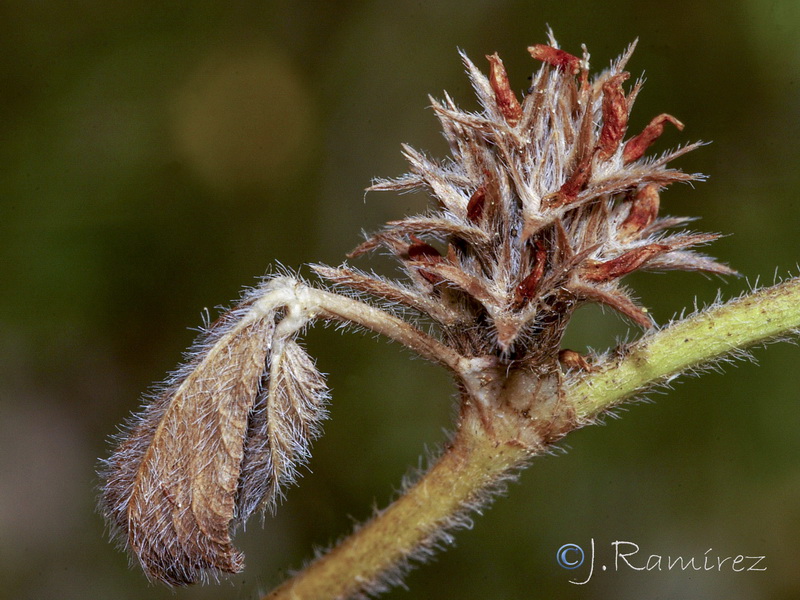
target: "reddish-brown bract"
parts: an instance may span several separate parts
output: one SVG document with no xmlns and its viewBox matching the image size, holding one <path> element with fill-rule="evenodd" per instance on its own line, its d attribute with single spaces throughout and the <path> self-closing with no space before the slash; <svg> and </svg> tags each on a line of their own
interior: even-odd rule
<svg viewBox="0 0 800 600">
<path fill-rule="evenodd" d="M 566 205 L 571 204 L 577 200 L 580 192 L 584 190 L 591 177 L 592 172 L 593 154 L 586 154 L 579 162 L 570 176 L 559 189 L 557 193 L 552 197 L 548 199 L 548 208 L 557 208 Z"/>
<path fill-rule="evenodd" d="M 517 305 L 522 305 L 532 298 L 536 297 L 536 290 L 545 271 L 547 256 L 547 250 L 544 244 L 541 240 L 537 240 L 534 245 L 535 249 L 533 270 L 520 283 L 516 289 L 515 301 Z"/>
<path fill-rule="evenodd" d="M 411 236 L 414 243 L 409 246 L 408 251 L 409 260 L 419 263 L 432 265 L 441 262 L 443 259 L 438 250 L 432 246 L 419 240 L 416 236 Z M 423 268 L 419 270 L 420 275 L 433 285 L 440 283 L 443 278 Z"/>
<path fill-rule="evenodd" d="M 631 202 L 629 213 L 619 228 L 620 238 L 626 240 L 635 236 L 652 224 L 657 218 L 660 205 L 659 193 L 657 184 L 648 184 L 638 191 Z"/>
<path fill-rule="evenodd" d="M 625 163 L 633 162 L 641 158 L 653 142 L 662 135 L 665 123 L 669 122 L 675 126 L 681 132 L 684 127 L 683 123 L 670 115 L 664 113 L 655 117 L 651 121 L 640 134 L 629 140 L 624 148 L 623 157 Z"/>
<path fill-rule="evenodd" d="M 609 261 L 588 263 L 583 269 L 582 277 L 589 282 L 606 282 L 618 279 L 638 269 L 651 259 L 672 249 L 669 244 L 649 244 L 626 252 Z"/>
<path fill-rule="evenodd" d="M 581 354 L 575 351 L 568 349 L 562 349 L 558 355 L 558 359 L 561 365 L 566 369 L 577 369 L 583 371 L 587 371 L 591 370 L 591 366 Z"/>
<path fill-rule="evenodd" d="M 467 204 L 467 218 L 473 223 L 480 223 L 484 211 L 484 207 L 486 200 L 486 189 L 484 185 L 480 185 L 470 198 Z"/>
<path fill-rule="evenodd" d="M 627 101 L 621 84 L 629 78 L 628 72 L 622 72 L 608 79 L 603 85 L 603 98 L 602 107 L 603 123 L 598 142 L 598 157 L 602 160 L 607 160 L 615 154 L 626 132 L 628 119 L 628 112 Z"/>
<path fill-rule="evenodd" d="M 514 126 L 518 123 L 522 115 L 522 109 L 518 100 L 511 88 L 509 82 L 503 63 L 496 53 L 485 57 L 489 60 L 490 68 L 489 81 L 494 92 L 498 108 L 505 118 L 509 125 Z"/>
<path fill-rule="evenodd" d="M 528 47 L 528 51 L 533 58 L 539 60 L 556 67 L 566 72 L 571 75 L 577 75 L 581 70 L 581 60 L 577 57 L 565 51 L 549 45 L 537 44 L 532 46 Z"/>
<path fill-rule="evenodd" d="M 672 117 L 659 116 L 639 135 L 625 143 L 629 114 L 641 83 L 628 95 L 623 84 L 630 78 L 625 66 L 632 48 L 606 71 L 590 79 L 587 51 L 582 59 L 556 47 L 554 42 L 529 47 L 530 55 L 546 64 L 534 75 L 530 92 L 519 101 L 499 56 L 490 54 L 488 78 L 464 57 L 484 111 L 478 113 L 459 110 L 451 99 L 432 103 L 454 156 L 448 161 L 435 161 L 406 146 L 411 172 L 396 180 L 380 181 L 370 189 L 404 191 L 421 187 L 431 194 L 436 209 L 424 216 L 395 221 L 357 248 L 355 255 L 382 245 L 404 262 L 413 285 L 397 286 L 386 280 L 370 283 L 367 275 L 356 276 L 352 269 L 329 273 L 332 280 L 393 299 L 433 315 L 448 339 L 469 354 L 489 353 L 521 360 L 553 360 L 570 314 L 581 302 L 598 302 L 611 307 L 645 328 L 652 324 L 649 316 L 619 284 L 619 279 L 636 269 L 683 269 L 730 273 L 730 269 L 686 248 L 712 240 L 715 236 L 664 232 L 677 219 L 658 219 L 658 191 L 673 183 L 697 178 L 667 166 L 670 160 L 693 148 L 689 146 L 655 160 L 639 161 L 666 121 L 677 123 Z M 417 246 L 427 236 L 447 245 L 446 259 Z M 419 248 L 408 253 L 408 241 Z"/>
</svg>

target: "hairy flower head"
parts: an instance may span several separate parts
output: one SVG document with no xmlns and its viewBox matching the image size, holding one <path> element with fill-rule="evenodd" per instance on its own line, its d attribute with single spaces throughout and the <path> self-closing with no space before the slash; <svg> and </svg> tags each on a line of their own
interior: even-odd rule
<svg viewBox="0 0 800 600">
<path fill-rule="evenodd" d="M 642 81 L 628 85 L 629 73 L 623 70 L 633 50 L 633 45 L 604 72 L 590 77 L 587 51 L 581 59 L 560 49 L 552 36 L 549 44 L 529 47 L 532 57 L 542 62 L 527 93 L 518 100 L 498 54 L 488 56 L 488 76 L 462 55 L 481 108 L 478 113 L 460 109 L 449 95 L 432 103 L 452 153 L 447 160 L 436 160 L 404 145 L 410 172 L 396 179 L 378 180 L 369 190 L 393 191 L 426 190 L 434 201 L 428 213 L 388 223 L 351 253 L 351 258 L 382 246 L 399 259 L 410 281 L 398 283 L 347 267 L 315 267 L 323 277 L 356 290 L 416 309 L 438 324 L 446 341 L 466 355 L 494 354 L 505 360 L 539 360 L 556 357 L 566 325 L 576 306 L 594 301 L 613 308 L 642 327 L 651 327 L 651 318 L 620 283 L 621 278 L 636 270 L 694 270 L 725 274 L 732 269 L 690 249 L 716 239 L 718 235 L 674 230 L 692 219 L 659 216 L 660 192 L 674 182 L 689 182 L 703 177 L 668 166 L 672 161 L 700 144 L 691 144 L 654 158 L 646 154 L 667 123 L 683 130 L 683 124 L 667 113 L 654 117 L 641 133 L 628 135 L 628 119 Z"/>
</svg>

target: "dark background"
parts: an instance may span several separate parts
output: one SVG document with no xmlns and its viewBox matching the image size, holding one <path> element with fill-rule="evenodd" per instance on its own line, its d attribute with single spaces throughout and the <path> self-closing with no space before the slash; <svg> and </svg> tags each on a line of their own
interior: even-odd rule
<svg viewBox="0 0 800 600">
<path fill-rule="evenodd" d="M 636 132 L 654 115 L 667 111 L 687 123 L 683 135 L 669 128 L 654 151 L 699 139 L 714 142 L 675 163 L 685 170 L 710 174 L 707 183 L 673 188 L 661 196 L 665 214 L 703 216 L 697 228 L 733 234 L 715 243 L 711 253 L 740 270 L 746 279 L 705 278 L 698 274 L 636 275 L 630 282 L 661 324 L 687 307 L 730 296 L 797 271 L 800 173 L 800 4 L 793 0 L 552 2 L 479 0 L 346 2 L 23 2 L 0 2 L 0 498 L 0 597 L 23 599 L 134 598 L 250 598 L 266 590 L 392 497 L 404 474 L 443 442 L 452 412 L 452 390 L 444 374 L 382 341 L 316 328 L 306 342 L 333 389 L 332 417 L 315 448 L 311 469 L 278 512 L 236 537 L 249 558 L 245 574 L 214 585 L 171 592 L 147 582 L 105 538 L 102 521 L 94 511 L 96 457 L 107 455 L 107 438 L 138 403 L 139 394 L 178 363 L 206 309 L 225 304 L 279 262 L 293 269 L 311 260 L 337 264 L 367 230 L 425 206 L 421 197 L 362 193 L 372 177 L 402 174 L 401 141 L 441 157 L 446 150 L 426 95 L 449 91 L 461 106 L 476 107 L 456 51 L 461 47 L 485 70 L 484 55 L 498 50 L 518 91 L 536 66 L 525 50 L 552 26 L 563 47 L 576 54 L 587 43 L 595 70 L 604 67 L 637 36 L 641 41 L 628 69 L 649 79 L 636 105 L 631 127 Z M 787 599 L 800 597 L 800 415 L 797 347 L 781 345 L 754 352 L 761 362 L 685 380 L 653 404 L 633 405 L 620 419 L 570 435 L 565 456 L 540 458 L 450 550 L 410 575 L 407 590 L 394 590 L 387 598 L 525 599 L 530 598 L 670 598 Z M 639 543 L 638 565 L 650 554 L 690 556 L 764 555 L 765 572 L 648 572 L 597 570 L 616 539 Z M 575 349 L 612 347 L 617 337 L 638 335 L 613 315 L 589 308 L 576 317 L 567 343 Z M 555 562 L 556 549 L 569 541 L 588 548 L 593 537 L 599 554 L 594 579 L 582 587 L 567 582 L 586 578 L 586 570 L 564 571 Z"/>
</svg>

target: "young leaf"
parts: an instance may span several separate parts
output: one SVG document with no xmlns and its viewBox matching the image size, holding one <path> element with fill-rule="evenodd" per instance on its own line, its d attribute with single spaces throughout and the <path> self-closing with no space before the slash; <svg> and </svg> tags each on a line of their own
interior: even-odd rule
<svg viewBox="0 0 800 600">
<path fill-rule="evenodd" d="M 306 353 L 292 338 L 299 326 L 282 335 L 276 321 L 278 305 L 260 301 L 270 290 L 269 284 L 257 290 L 236 309 L 223 316 L 196 347 L 194 356 L 135 419 L 104 468 L 101 508 L 114 536 L 137 558 L 148 576 L 171 585 L 186 585 L 218 572 L 237 573 L 243 569 L 243 555 L 232 545 L 232 530 L 260 507 L 274 502 L 280 487 L 295 480 L 297 465 L 307 461 L 309 442 L 319 434 L 318 422 L 325 416 L 324 402 L 328 396 L 321 376 Z"/>
<path fill-rule="evenodd" d="M 319 424 L 327 415 L 325 408 L 329 394 L 323 378 L 304 349 L 292 339 L 276 343 L 272 353 L 267 393 L 262 392 L 251 415 L 241 476 L 241 483 L 237 503 L 239 519 L 245 520 L 258 508 L 273 507 L 281 493 L 281 487 L 292 483 L 297 478 L 297 467 L 306 463 L 310 455 L 308 444 L 322 433 Z"/>
</svg>

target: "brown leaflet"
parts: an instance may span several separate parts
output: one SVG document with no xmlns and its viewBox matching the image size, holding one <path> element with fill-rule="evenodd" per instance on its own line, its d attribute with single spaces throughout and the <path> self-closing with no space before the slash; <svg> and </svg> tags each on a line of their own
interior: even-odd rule
<svg viewBox="0 0 800 600">
<path fill-rule="evenodd" d="M 139 421 L 107 462 L 101 506 L 107 519 L 124 545 L 135 554 L 148 576 L 172 585 L 186 585 L 204 577 L 206 571 L 236 573 L 243 569 L 243 556 L 233 545 L 230 537 L 249 413 L 257 396 L 274 329 L 274 314 L 270 312 L 257 319 L 241 309 L 220 326 L 227 329 L 220 334 L 212 334 L 195 361 L 179 373 L 179 379 L 139 417 Z M 237 315 L 241 320 L 230 324 Z"/>
<path fill-rule="evenodd" d="M 244 521 L 256 510 L 267 507 L 272 508 L 282 494 L 282 488 L 294 482 L 297 477 L 297 467 L 306 464 L 310 456 L 310 443 L 321 434 L 320 422 L 327 416 L 328 391 L 324 379 L 317 369 L 312 359 L 298 343 L 290 340 L 276 340 L 270 359 L 270 372 L 266 389 L 260 394 L 250 420 L 241 474 L 241 483 L 236 501 L 238 520 Z"/>
</svg>

